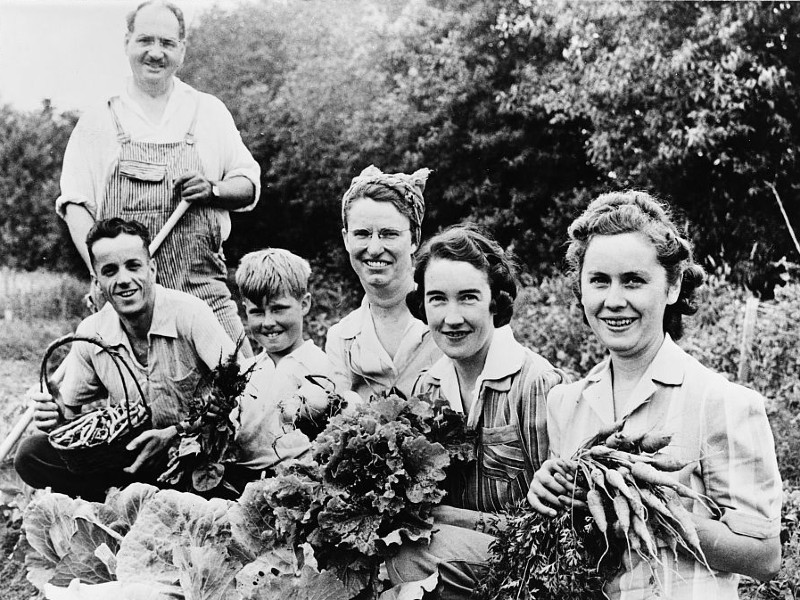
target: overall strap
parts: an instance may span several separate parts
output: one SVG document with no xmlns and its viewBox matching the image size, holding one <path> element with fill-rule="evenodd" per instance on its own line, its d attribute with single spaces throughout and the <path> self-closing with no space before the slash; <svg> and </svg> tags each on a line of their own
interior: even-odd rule
<svg viewBox="0 0 800 600">
<path fill-rule="evenodd" d="M 200 97 L 199 93 L 195 93 L 196 100 L 194 114 L 188 130 L 184 138 L 185 143 L 192 146 L 195 142 L 195 131 L 197 123 L 200 104 Z"/>
<path fill-rule="evenodd" d="M 119 96 L 115 96 L 108 99 L 108 106 L 110 110 L 117 134 L 117 139 L 120 144 L 125 144 L 131 141 L 131 136 L 124 129 L 119 118 L 114 106 L 119 100 Z"/>
</svg>

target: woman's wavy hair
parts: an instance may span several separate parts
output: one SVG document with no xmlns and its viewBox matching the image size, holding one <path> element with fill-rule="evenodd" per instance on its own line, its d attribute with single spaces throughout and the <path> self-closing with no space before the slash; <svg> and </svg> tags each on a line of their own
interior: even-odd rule
<svg viewBox="0 0 800 600">
<path fill-rule="evenodd" d="M 491 292 L 490 310 L 493 314 L 493 323 L 495 327 L 502 327 L 510 322 L 514 309 L 514 300 L 517 294 L 516 264 L 514 258 L 501 247 L 494 239 L 473 224 L 451 226 L 427 241 L 417 254 L 414 273 L 416 289 L 407 295 L 406 302 L 412 314 L 417 318 L 427 323 L 424 307 L 425 290 L 424 277 L 427 268 L 432 259 L 442 259 L 467 263 L 487 274 Z"/>
<path fill-rule="evenodd" d="M 691 243 L 678 232 L 668 206 L 642 191 L 623 191 L 603 194 L 590 203 L 586 209 L 568 228 L 569 242 L 566 257 L 573 292 L 580 302 L 581 298 L 580 277 L 587 248 L 593 237 L 599 235 L 615 235 L 629 233 L 642 233 L 650 240 L 655 248 L 658 262 L 665 268 L 668 284 L 673 285 L 680 281 L 679 299 L 674 304 L 666 306 L 662 328 L 674 339 L 679 339 L 683 333 L 682 315 L 690 315 L 696 312 L 695 292 L 705 281 L 705 271 L 694 262 Z"/>
</svg>

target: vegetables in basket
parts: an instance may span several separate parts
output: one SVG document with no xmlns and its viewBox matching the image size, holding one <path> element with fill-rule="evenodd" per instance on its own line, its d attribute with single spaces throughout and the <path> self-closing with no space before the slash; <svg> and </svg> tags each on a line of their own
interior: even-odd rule
<svg viewBox="0 0 800 600">
<path fill-rule="evenodd" d="M 64 461 L 70 471 L 77 473 L 85 473 L 108 470 L 130 465 L 136 453 L 126 450 L 126 444 L 151 426 L 151 415 L 144 393 L 131 367 L 120 352 L 98 338 L 69 334 L 52 342 L 45 351 L 40 370 L 40 385 L 42 392 L 46 387 L 48 359 L 59 346 L 75 342 L 83 342 L 96 345 L 109 355 L 120 376 L 125 398 L 116 404 L 109 404 L 85 414 L 53 430 L 48 437 L 50 443 Z M 138 398 L 130 396 L 123 369 L 128 373 L 138 392 Z"/>
<path fill-rule="evenodd" d="M 111 443 L 131 428 L 135 428 L 145 422 L 149 416 L 143 404 L 137 402 L 129 410 L 122 404 L 103 407 L 81 416 L 53 430 L 49 435 L 49 439 L 52 444 L 64 449 L 89 448 Z"/>
</svg>

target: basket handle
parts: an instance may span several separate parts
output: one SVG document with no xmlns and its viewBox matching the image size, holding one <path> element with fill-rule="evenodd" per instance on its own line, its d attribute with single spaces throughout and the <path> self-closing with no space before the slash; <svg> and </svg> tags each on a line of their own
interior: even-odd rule
<svg viewBox="0 0 800 600">
<path fill-rule="evenodd" d="M 46 387 L 52 393 L 47 382 L 47 364 L 50 357 L 57 348 L 66 344 L 78 341 L 90 343 L 99 347 L 109 355 L 119 374 L 125 396 L 125 406 L 129 424 L 133 426 L 130 407 L 131 401 L 126 382 L 120 364 L 126 369 L 134 382 L 147 415 L 151 416 L 151 411 L 141 387 L 131 367 L 120 353 L 120 352 L 107 344 L 100 338 L 73 334 L 67 334 L 51 342 L 46 349 L 42 361 L 40 371 L 40 391 L 44 392 Z"/>
</svg>

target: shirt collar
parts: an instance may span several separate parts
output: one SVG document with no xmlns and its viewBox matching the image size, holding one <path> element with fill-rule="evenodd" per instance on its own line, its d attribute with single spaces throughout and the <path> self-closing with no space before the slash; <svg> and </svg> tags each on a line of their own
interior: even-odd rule
<svg viewBox="0 0 800 600">
<path fill-rule="evenodd" d="M 377 341 L 377 335 L 371 313 L 368 299 L 365 294 L 359 307 L 349 316 L 352 318 L 346 318 L 340 321 L 340 335 L 346 339 L 351 339 L 365 334 L 375 338 Z M 424 336 L 428 331 L 427 325 L 420 320 L 412 316 L 410 321 L 403 336 L 404 340 L 408 337 L 413 338 L 415 344 L 419 344 Z"/>
<path fill-rule="evenodd" d="M 177 338 L 177 314 L 175 309 L 165 296 L 165 290 L 161 285 L 155 284 L 155 300 L 152 321 L 149 333 L 151 335 L 158 335 L 164 337 Z"/>
<path fill-rule="evenodd" d="M 478 395 L 483 387 L 491 388 L 497 391 L 508 391 L 511 386 L 511 376 L 518 372 L 522 367 L 526 356 L 526 349 L 515 339 L 510 324 L 502 327 L 495 329 L 483 369 L 476 382 L 475 390 Z M 463 413 L 457 376 L 454 362 L 448 356 L 443 356 L 428 370 L 428 375 L 439 384 L 443 394 L 451 404 L 451 408 Z"/>
<path fill-rule="evenodd" d="M 291 359 L 297 362 L 305 368 L 309 373 L 313 374 L 317 364 L 319 363 L 319 353 L 317 348 L 313 341 L 309 339 L 304 341 L 302 345 L 291 352 L 282 359 L 284 360 Z"/>
<path fill-rule="evenodd" d="M 135 85 L 132 75 L 125 78 L 125 83 L 119 96 L 124 103 L 144 121 L 152 125 L 157 126 L 171 118 L 174 113 L 178 110 L 181 104 L 181 99 L 188 93 L 193 93 L 193 88 L 179 79 L 179 78 L 173 75 L 173 88 L 170 94 L 165 108 L 159 123 L 152 123 L 138 103 L 134 100 L 129 91 L 130 87 Z"/>
<path fill-rule="evenodd" d="M 158 335 L 163 337 L 178 338 L 176 321 L 177 314 L 172 306 L 165 297 L 165 289 L 159 284 L 155 284 L 154 289 L 155 298 L 152 322 L 148 335 Z M 130 348 L 129 340 L 123 328 L 119 316 L 108 301 L 98 313 L 100 320 L 100 325 L 99 329 L 105 342 L 111 346 L 125 346 Z M 94 346 L 95 353 L 102 352 L 102 347 Z"/>
<path fill-rule="evenodd" d="M 632 394 L 624 415 L 618 417 L 629 415 L 641 405 L 648 402 L 657 389 L 656 382 L 668 386 L 682 385 L 685 375 L 685 363 L 683 359 L 684 353 L 680 348 L 671 338 L 669 334 L 665 334 L 665 338 L 658 352 L 645 371 L 637 386 Z M 613 388 L 610 358 L 607 358 L 590 372 L 586 377 L 586 385 L 582 394 L 591 406 L 600 417 L 604 424 L 610 424 L 614 421 Z"/>
</svg>

